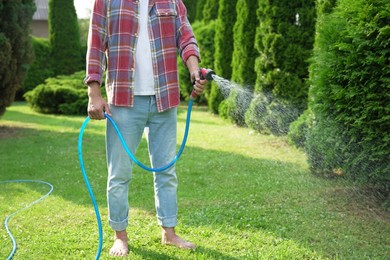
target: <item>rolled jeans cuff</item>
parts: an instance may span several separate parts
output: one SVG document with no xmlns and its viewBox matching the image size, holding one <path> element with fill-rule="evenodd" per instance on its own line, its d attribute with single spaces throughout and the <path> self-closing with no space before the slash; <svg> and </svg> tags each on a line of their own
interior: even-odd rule
<svg viewBox="0 0 390 260">
<path fill-rule="evenodd" d="M 126 220 L 120 222 L 116 222 L 111 220 L 109 220 L 109 226 L 115 231 L 122 231 L 126 229 L 128 225 L 128 218 L 124 219 Z"/>
<path fill-rule="evenodd" d="M 176 227 L 177 225 L 177 216 L 165 217 L 161 217 L 157 216 L 158 224 L 159 225 L 163 227 Z"/>
</svg>

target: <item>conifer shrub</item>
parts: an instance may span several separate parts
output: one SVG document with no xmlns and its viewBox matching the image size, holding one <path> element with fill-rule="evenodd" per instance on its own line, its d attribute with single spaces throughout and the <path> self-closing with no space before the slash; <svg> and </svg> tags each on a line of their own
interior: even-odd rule
<svg viewBox="0 0 390 260">
<path fill-rule="evenodd" d="M 187 13 L 187 17 L 190 22 L 190 23 L 194 22 L 196 18 L 197 6 L 197 1 L 195 0 L 183 0 L 183 2 L 186 7 Z"/>
<path fill-rule="evenodd" d="M 32 37 L 33 57 L 33 61 L 29 67 L 26 77 L 23 84 L 23 93 L 24 93 L 33 89 L 40 84 L 44 83 L 47 78 L 54 76 L 54 73 L 50 65 L 51 61 L 50 48 L 50 44 L 48 39 L 42 38 Z"/>
<path fill-rule="evenodd" d="M 250 104 L 253 97 L 253 92 L 247 90 L 249 89 L 244 87 L 237 85 L 231 89 L 229 94 L 227 98 L 221 102 L 219 108 L 221 117 L 227 119 L 238 126 L 247 126 L 245 120 L 245 114 Z"/>
<path fill-rule="evenodd" d="M 217 75 L 227 79 L 231 78 L 232 69 L 231 67 L 233 48 L 233 29 L 236 19 L 236 6 L 237 0 L 219 0 L 218 18 L 216 24 L 215 42 L 214 64 L 213 68 Z M 208 106 L 210 111 L 216 114 L 220 113 L 218 110 L 220 104 L 223 100 L 223 96 L 218 86 L 213 81 L 210 87 L 210 95 L 208 99 Z"/>
<path fill-rule="evenodd" d="M 82 53 L 79 28 L 76 11 L 73 2 L 68 0 L 49 0 L 49 37 L 51 49 L 51 53 L 52 61 L 51 65 L 55 75 L 68 75 L 73 73 L 82 69 L 82 62 L 83 58 L 81 55 Z"/>
<path fill-rule="evenodd" d="M 298 119 L 290 124 L 288 132 L 288 139 L 289 143 L 299 148 L 300 148 L 304 149 L 306 142 L 307 137 L 310 130 L 311 129 L 314 118 L 312 111 L 309 109 L 307 109 L 300 115 Z"/>
<path fill-rule="evenodd" d="M 32 90 L 28 91 L 24 96 L 26 100 L 30 105 L 32 109 L 40 113 L 55 114 L 78 115 L 86 115 L 88 100 L 88 94 L 87 87 L 83 84 L 83 79 L 85 75 L 85 71 L 81 71 L 73 74 L 64 76 L 64 75 L 46 79 L 45 84 L 41 84 Z M 104 87 L 102 87 L 102 95 L 106 98 Z"/>
<path fill-rule="evenodd" d="M 208 22 L 217 19 L 218 15 L 219 1 L 217 0 L 206 0 L 205 4 L 204 5 L 202 19 L 204 22 Z"/>
<path fill-rule="evenodd" d="M 216 21 L 207 22 L 197 21 L 192 24 L 193 30 L 197 40 L 198 45 L 200 50 L 201 58 L 201 62 L 198 66 L 206 68 L 211 68 L 213 63 L 214 45 L 215 30 L 216 26 Z M 188 70 L 187 69 L 180 58 L 178 60 L 179 75 L 179 79 L 181 95 L 183 99 L 188 100 L 193 89 L 193 87 Z M 196 99 L 196 102 L 202 104 L 207 104 L 207 99 L 209 95 L 210 91 L 210 87 L 206 87 L 202 95 Z"/>
<path fill-rule="evenodd" d="M 254 45 L 255 33 L 258 22 L 256 16 L 257 0 L 238 0 L 236 7 L 237 19 L 233 28 L 233 46 L 232 61 L 231 65 L 232 69 L 232 73 L 231 80 L 237 84 L 243 85 L 242 92 L 239 88 L 232 90 L 227 100 L 221 102 L 223 110 L 219 112 L 223 117 L 227 117 L 234 123 L 240 126 L 246 126 L 245 119 L 245 114 L 250 104 L 250 100 L 246 97 L 253 94 L 253 84 L 256 77 L 254 71 L 254 64 L 256 53 L 253 47 Z"/>
<path fill-rule="evenodd" d="M 209 0 L 197 0 L 195 4 L 196 4 L 196 16 L 195 21 L 202 21 L 203 19 L 203 13 L 204 7 L 206 3 Z"/>
<path fill-rule="evenodd" d="M 322 15 L 317 26 L 318 30 L 311 67 L 311 75 L 310 108 L 314 114 L 313 126 L 309 132 L 305 148 L 309 157 L 309 162 L 314 173 L 328 172 L 342 174 L 359 181 L 381 186 L 388 195 L 390 183 L 390 162 L 389 158 L 390 144 L 390 69 L 389 65 L 390 55 L 390 3 L 385 0 L 341 0 L 331 13 Z"/>
<path fill-rule="evenodd" d="M 272 94 L 264 92 L 260 92 L 255 94 L 255 96 L 250 103 L 245 115 L 245 123 L 251 128 L 262 134 L 271 134 L 277 136 L 286 135 L 289 130 L 289 125 L 295 120 L 298 115 L 298 110 L 288 102 L 274 98 Z"/>
<path fill-rule="evenodd" d="M 254 99 L 246 116 L 247 124 L 252 127 L 261 132 L 268 132 L 279 135 L 288 133 L 289 124 L 297 119 L 299 115 L 306 109 L 307 105 L 308 87 L 307 79 L 309 75 L 308 66 L 308 60 L 311 55 L 314 41 L 315 17 L 315 4 L 314 0 L 308 1 L 294 1 L 284 0 L 278 1 L 258 0 L 257 16 L 259 21 L 259 25 L 256 32 L 255 47 L 258 52 L 255 64 L 256 77 L 255 94 L 267 93 L 272 101 L 267 105 L 271 106 L 263 111 L 262 117 L 258 118 L 258 108 L 262 108 L 265 104 L 259 104 L 263 99 Z M 271 129 L 261 128 L 257 128 L 258 125 L 271 127 Z M 275 125 L 281 126 L 280 130 L 275 129 Z M 270 122 L 264 122 L 260 123 L 263 119 Z"/>
<path fill-rule="evenodd" d="M 4 0 L 0 2 L 0 117 L 5 112 L 6 108 L 11 105 L 15 98 L 15 94 L 22 84 L 29 64 L 32 58 L 32 51 L 30 39 L 30 24 L 36 8 L 33 0 L 16 1 Z"/>
</svg>

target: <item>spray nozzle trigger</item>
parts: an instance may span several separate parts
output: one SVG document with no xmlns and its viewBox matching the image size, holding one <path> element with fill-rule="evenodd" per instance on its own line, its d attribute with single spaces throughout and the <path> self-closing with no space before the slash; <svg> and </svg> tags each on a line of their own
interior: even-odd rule
<svg viewBox="0 0 390 260">
<path fill-rule="evenodd" d="M 199 71 L 200 79 L 203 80 L 211 81 L 214 80 L 213 75 L 217 75 L 216 74 L 212 69 L 201 68 Z M 197 94 L 195 90 L 193 90 L 191 94 L 191 98 L 195 99 L 197 96 Z M 193 82 L 193 86 L 195 83 L 195 79 Z"/>
</svg>

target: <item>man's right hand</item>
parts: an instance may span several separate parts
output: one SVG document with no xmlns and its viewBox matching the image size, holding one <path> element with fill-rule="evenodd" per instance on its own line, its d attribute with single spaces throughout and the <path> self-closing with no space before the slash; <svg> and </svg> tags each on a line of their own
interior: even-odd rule
<svg viewBox="0 0 390 260">
<path fill-rule="evenodd" d="M 92 119 L 96 120 L 105 119 L 104 112 L 111 116 L 111 113 L 108 105 L 106 101 L 102 98 L 100 90 L 100 86 L 97 82 L 93 82 L 88 85 L 88 94 L 89 98 L 88 107 L 87 112 L 88 110 L 88 116 Z"/>
</svg>

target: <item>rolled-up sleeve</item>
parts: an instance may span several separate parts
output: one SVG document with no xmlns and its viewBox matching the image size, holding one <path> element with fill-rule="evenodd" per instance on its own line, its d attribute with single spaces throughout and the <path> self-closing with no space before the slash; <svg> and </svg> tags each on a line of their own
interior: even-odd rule
<svg viewBox="0 0 390 260">
<path fill-rule="evenodd" d="M 182 1 L 183 0 L 178 0 L 177 7 L 177 29 L 178 27 L 177 36 L 177 46 L 181 57 L 185 65 L 187 60 L 190 56 L 194 56 L 198 58 L 200 63 L 200 55 L 198 46 L 191 26 L 187 18 L 187 12 L 185 6 Z"/>
<path fill-rule="evenodd" d="M 83 83 L 87 84 L 95 81 L 101 84 L 106 65 L 107 34 L 106 26 L 107 14 L 107 0 L 95 0 L 94 2 L 93 9 L 91 15 L 88 38 L 88 46 L 86 58 L 86 76 Z"/>
</svg>

